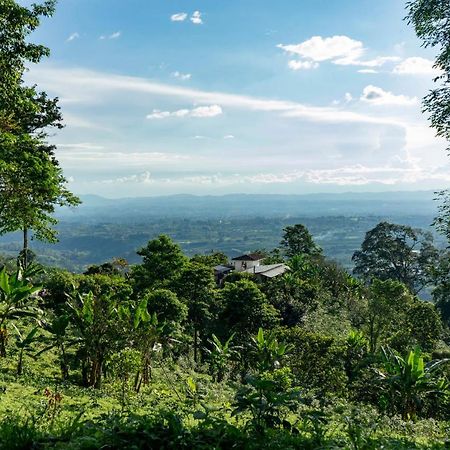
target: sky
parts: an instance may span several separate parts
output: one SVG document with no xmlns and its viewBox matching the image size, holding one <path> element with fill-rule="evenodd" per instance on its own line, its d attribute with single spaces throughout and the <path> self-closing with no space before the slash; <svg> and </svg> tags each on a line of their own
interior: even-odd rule
<svg viewBox="0 0 450 450">
<path fill-rule="evenodd" d="M 404 21 L 406 1 L 400 0 L 131 0 L 60 0 L 54 17 L 45 20 L 30 40 L 50 46 L 51 57 L 30 69 L 25 80 L 59 98 L 66 128 L 51 135 L 51 142 L 57 145 L 57 155 L 72 190 L 77 194 L 95 194 L 113 198 L 178 194 L 276 193 L 295 194 L 326 192 L 416 190 L 447 188 L 450 180 L 449 161 L 445 142 L 436 138 L 421 110 L 421 99 L 433 86 L 433 50 L 422 48 L 411 27 Z"/>
</svg>

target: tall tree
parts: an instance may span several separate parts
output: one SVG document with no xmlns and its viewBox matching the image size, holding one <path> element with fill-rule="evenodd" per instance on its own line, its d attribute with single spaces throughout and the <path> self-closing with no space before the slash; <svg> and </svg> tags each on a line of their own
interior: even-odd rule
<svg viewBox="0 0 450 450">
<path fill-rule="evenodd" d="M 417 35 L 422 41 L 422 45 L 426 48 L 430 47 L 438 51 L 434 64 L 436 71 L 434 79 L 436 85 L 423 100 L 423 111 L 428 114 L 431 126 L 435 129 L 437 136 L 444 138 L 450 143 L 450 24 L 450 2 L 446 0 L 415 0 L 407 2 L 407 20 L 414 28 Z M 437 228 L 450 240 L 450 193 L 446 190 L 438 193 L 440 200 L 439 214 L 435 221 Z"/>
<path fill-rule="evenodd" d="M 322 253 L 322 249 L 315 243 L 312 236 L 306 226 L 302 224 L 296 224 L 292 226 L 288 226 L 283 229 L 283 238 L 280 244 L 288 257 L 304 254 L 314 256 L 320 255 Z"/>
<path fill-rule="evenodd" d="M 182 269 L 179 276 L 176 289 L 178 296 L 184 300 L 188 307 L 188 319 L 193 332 L 194 354 L 194 361 L 199 362 L 199 353 L 200 343 L 207 333 L 209 323 L 213 317 L 214 311 L 214 295 L 215 283 L 212 269 L 206 265 L 196 262 L 189 262 Z"/>
<path fill-rule="evenodd" d="M 407 7 L 408 13 L 407 18 L 408 22 L 414 26 L 417 35 L 422 41 L 423 47 L 431 47 L 437 50 L 437 55 L 434 66 L 437 70 L 435 82 L 440 82 L 440 85 L 432 90 L 424 99 L 423 105 L 425 112 L 429 113 L 432 127 L 436 130 L 438 136 L 444 137 L 445 139 L 450 140 L 450 41 L 449 37 L 450 5 L 449 0 L 415 0 L 407 3 Z"/>
<path fill-rule="evenodd" d="M 146 246 L 136 253 L 144 258 L 142 264 L 133 268 L 133 276 L 137 290 L 143 290 L 149 288 L 168 288 L 172 287 L 174 282 L 179 275 L 182 268 L 188 262 L 188 258 L 184 255 L 179 245 L 172 241 L 172 239 L 166 235 L 160 235 L 160 236 L 148 242 Z"/>
<path fill-rule="evenodd" d="M 355 252 L 352 258 L 355 264 L 354 273 L 367 281 L 376 278 L 383 280 L 396 280 L 406 285 L 412 293 L 416 294 L 430 282 L 430 273 L 431 269 L 438 259 L 438 252 L 434 246 L 431 234 L 406 226 L 393 224 L 386 222 L 382 222 L 367 233 L 360 250 Z"/>
<path fill-rule="evenodd" d="M 0 163 L 0 234 L 18 230 L 23 230 L 23 263 L 27 265 L 29 231 L 33 231 L 36 238 L 51 242 L 56 240 L 56 233 L 53 227 L 56 221 L 52 215 L 56 206 L 75 205 L 80 201 L 66 188 L 66 181 L 54 153 L 55 147 L 46 142 L 49 127 L 62 128 L 62 118 L 57 99 L 50 99 L 45 92 L 38 92 L 36 86 L 26 86 L 23 77 L 28 64 L 37 63 L 44 57 L 49 56 L 49 49 L 44 46 L 30 43 L 27 37 L 39 26 L 41 17 L 48 17 L 54 13 L 55 1 L 47 1 L 40 5 L 33 5 L 29 8 L 19 5 L 15 0 L 0 0 L 0 148 L 2 156 Z"/>
</svg>

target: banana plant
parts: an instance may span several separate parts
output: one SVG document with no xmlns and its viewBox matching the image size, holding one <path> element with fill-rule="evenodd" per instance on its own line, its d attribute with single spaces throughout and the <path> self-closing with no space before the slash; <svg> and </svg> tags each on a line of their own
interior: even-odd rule
<svg viewBox="0 0 450 450">
<path fill-rule="evenodd" d="M 439 372 L 444 364 L 448 363 L 450 359 L 435 360 L 425 364 L 420 348 L 416 347 L 407 354 L 405 358 L 402 357 L 389 348 L 382 348 L 383 369 L 377 371 L 378 375 L 381 380 L 388 388 L 391 404 L 394 409 L 399 411 L 405 420 L 411 419 L 415 419 L 423 404 L 424 399 L 431 394 L 435 394 L 441 396 L 450 394 L 447 383 L 443 379 L 438 377 Z"/>
<path fill-rule="evenodd" d="M 51 350 L 56 349 L 59 354 L 59 360 L 61 371 L 62 379 L 65 380 L 69 377 L 69 366 L 67 352 L 67 348 L 79 342 L 79 338 L 73 338 L 69 339 L 67 336 L 67 330 L 70 320 L 68 315 L 63 314 L 59 316 L 54 317 L 50 322 L 46 321 L 42 321 L 41 325 L 44 330 L 48 332 L 48 336 L 44 339 L 48 344 L 45 348 L 39 351 L 35 356 L 38 357 L 44 353 Z"/>
<path fill-rule="evenodd" d="M 217 382 L 221 382 L 225 376 L 230 362 L 236 352 L 237 348 L 231 345 L 231 343 L 236 333 L 233 333 L 223 344 L 218 337 L 214 333 L 208 341 L 210 348 L 205 348 L 206 355 L 209 355 L 211 370 L 212 368 L 213 376 Z"/>
<path fill-rule="evenodd" d="M 290 345 L 278 342 L 273 332 L 269 332 L 265 333 L 263 329 L 259 328 L 257 335 L 251 338 L 251 342 L 255 358 L 256 370 L 263 371 L 272 370 L 280 367 L 281 359 L 291 350 L 292 346 Z"/>
<path fill-rule="evenodd" d="M 142 299 L 134 310 L 130 311 L 132 316 L 133 328 L 132 334 L 134 335 L 136 343 L 142 359 L 142 365 L 141 370 L 137 373 L 135 381 L 135 390 L 139 392 L 142 384 L 149 385 L 152 374 L 152 361 L 155 353 L 162 348 L 160 341 L 165 327 L 165 323 L 159 323 L 156 313 L 150 314 L 147 307 L 147 299 Z"/>
<path fill-rule="evenodd" d="M 9 275 L 4 267 L 0 272 L 0 357 L 5 357 L 8 337 L 8 326 L 10 322 L 21 317 L 29 317 L 36 318 L 43 312 L 30 302 L 33 297 L 41 288 L 36 286 L 32 286 L 21 270 L 17 270 L 14 274 Z"/>
<path fill-rule="evenodd" d="M 16 373 L 19 377 L 23 372 L 23 357 L 25 352 L 31 350 L 32 345 L 37 339 L 37 334 L 39 330 L 39 326 L 34 328 L 27 334 L 22 334 L 15 324 L 13 322 L 12 325 L 16 334 L 16 345 L 19 350 L 19 355 Z"/>
<path fill-rule="evenodd" d="M 109 296 L 105 295 L 96 296 L 91 292 L 85 294 L 75 293 L 75 295 L 70 297 L 67 303 L 71 321 L 74 327 L 75 334 L 80 346 L 79 353 L 81 359 L 83 383 L 87 387 L 101 388 L 103 370 L 105 361 L 108 355 L 113 349 L 115 341 L 119 338 L 116 333 L 119 316 L 116 301 Z"/>
</svg>

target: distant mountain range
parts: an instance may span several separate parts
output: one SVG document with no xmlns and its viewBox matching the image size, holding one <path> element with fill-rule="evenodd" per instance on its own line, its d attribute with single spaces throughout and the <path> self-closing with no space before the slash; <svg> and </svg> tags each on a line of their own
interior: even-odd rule
<svg viewBox="0 0 450 450">
<path fill-rule="evenodd" d="M 94 195 L 82 196 L 83 204 L 75 210 L 61 210 L 58 214 L 61 218 L 78 220 L 87 219 L 122 221 L 161 217 L 183 218 L 252 217 L 258 216 L 267 217 L 281 217 L 300 216 L 304 217 L 370 215 L 392 217 L 414 215 L 434 216 L 437 212 L 437 202 L 433 201 L 437 194 L 431 191 L 418 191 L 412 192 L 400 191 L 398 192 L 367 193 L 314 194 L 304 195 L 259 195 L 235 194 L 220 196 L 175 195 L 171 196 L 110 199 Z"/>
</svg>

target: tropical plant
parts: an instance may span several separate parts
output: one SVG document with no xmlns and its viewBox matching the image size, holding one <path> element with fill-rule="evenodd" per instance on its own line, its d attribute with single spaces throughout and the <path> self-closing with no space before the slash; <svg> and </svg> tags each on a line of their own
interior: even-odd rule
<svg viewBox="0 0 450 450">
<path fill-rule="evenodd" d="M 120 381 L 121 385 L 120 396 L 121 406 L 123 411 L 127 403 L 127 398 L 129 394 L 129 381 L 132 374 L 137 372 L 140 369 L 141 361 L 140 353 L 136 350 L 131 348 L 125 348 L 111 356 L 110 362 L 114 374 Z"/>
<path fill-rule="evenodd" d="M 39 330 L 39 327 L 35 327 L 30 331 L 26 334 L 23 334 L 17 327 L 13 322 L 12 325 L 16 334 L 16 345 L 19 350 L 18 360 L 16 373 L 20 376 L 23 372 L 23 362 L 24 352 L 27 352 L 31 350 L 32 345 L 38 338 L 37 334 Z"/>
<path fill-rule="evenodd" d="M 450 394 L 448 382 L 443 378 L 438 378 L 441 369 L 443 365 L 450 361 L 450 359 L 435 360 L 428 363 L 424 363 L 424 358 L 421 350 L 417 347 L 409 352 L 404 358 L 388 347 L 382 347 L 383 366 L 381 370 L 377 370 L 378 377 L 381 379 L 387 390 L 388 399 L 393 412 L 399 412 L 403 419 L 415 419 L 422 409 L 424 402 L 429 395 L 434 394 L 443 396 Z"/>
<path fill-rule="evenodd" d="M 214 333 L 208 341 L 209 346 L 204 349 L 209 358 L 210 369 L 215 380 L 221 382 L 224 378 L 229 368 L 230 362 L 236 353 L 237 348 L 231 345 L 231 344 L 235 334 L 234 332 L 223 344 L 218 337 Z"/>
<path fill-rule="evenodd" d="M 65 380 L 69 377 L 69 364 L 67 350 L 69 347 L 79 342 L 79 338 L 69 337 L 67 331 L 70 321 L 68 314 L 63 314 L 59 316 L 55 316 L 50 322 L 44 320 L 40 323 L 44 330 L 48 332 L 48 336 L 44 337 L 45 342 L 49 344 L 37 353 L 36 358 L 42 354 L 51 350 L 56 349 L 59 354 L 59 360 L 61 371 L 62 379 Z"/>
<path fill-rule="evenodd" d="M 274 332 L 272 331 L 266 332 L 261 328 L 259 328 L 257 335 L 251 337 L 251 346 L 252 350 L 251 353 L 253 357 L 253 367 L 258 371 L 267 371 L 276 369 L 280 367 L 282 358 L 292 349 L 292 345 L 281 343 L 279 343 Z"/>
<path fill-rule="evenodd" d="M 281 361 L 290 348 L 288 345 L 278 342 L 273 333 L 265 333 L 261 327 L 256 336 L 251 337 L 251 344 L 253 351 L 253 369 L 245 378 L 245 383 L 237 392 L 235 396 L 233 415 L 238 415 L 250 412 L 251 418 L 249 424 L 259 433 L 264 433 L 266 429 L 279 427 L 292 428 L 291 424 L 286 419 L 286 412 L 296 408 L 300 399 L 300 393 L 298 389 L 293 389 L 291 372 L 288 367 L 281 367 Z"/>
<path fill-rule="evenodd" d="M 6 356 L 6 350 L 8 334 L 7 326 L 13 320 L 23 317 L 29 317 L 36 318 L 43 312 L 33 304 L 30 300 L 40 289 L 40 287 L 32 286 L 27 279 L 23 277 L 23 273 L 20 269 L 10 276 L 4 267 L 0 272 L 0 357 Z"/>
<path fill-rule="evenodd" d="M 134 347 L 139 351 L 141 358 L 141 363 L 135 379 L 135 389 L 138 393 L 142 384 L 146 385 L 150 382 L 152 371 L 152 362 L 154 355 L 162 349 L 161 339 L 165 328 L 165 323 L 160 323 L 156 313 L 150 314 L 148 311 L 147 298 L 143 298 L 136 307 L 130 309 L 132 322 L 132 328 L 130 335 L 134 342 Z M 126 310 L 120 308 L 121 316 Z"/>
<path fill-rule="evenodd" d="M 87 294 L 81 294 L 77 293 L 69 299 L 67 303 L 71 321 L 74 325 L 76 336 L 78 339 L 80 348 L 78 353 L 81 360 L 83 383 L 86 386 L 97 388 L 101 387 L 103 369 L 106 358 L 108 354 L 114 351 L 114 343 L 117 338 L 118 314 L 116 302 L 110 297 L 105 295 L 99 296 L 94 296 L 91 292 Z"/>
</svg>

